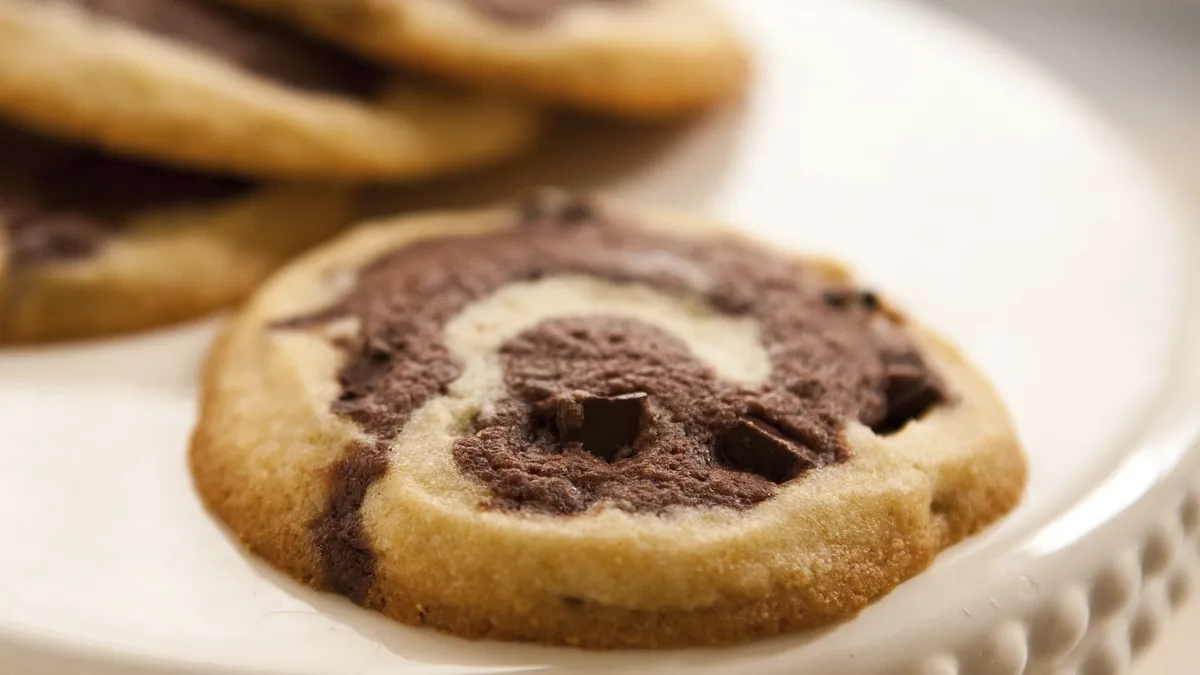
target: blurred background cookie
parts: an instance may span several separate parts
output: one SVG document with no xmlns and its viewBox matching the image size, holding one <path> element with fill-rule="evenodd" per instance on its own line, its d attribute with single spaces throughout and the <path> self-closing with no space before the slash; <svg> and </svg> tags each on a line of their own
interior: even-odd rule
<svg viewBox="0 0 1200 675">
<path fill-rule="evenodd" d="M 223 0 L 287 19 L 380 60 L 464 81 L 518 92 L 572 107 L 636 118 L 668 118 L 707 108 L 739 94 L 748 76 L 748 56 L 734 31 L 709 0 Z"/>
<path fill-rule="evenodd" d="M 131 331 L 195 317 L 239 301 L 277 266 L 295 254 L 341 230 L 353 217 L 352 192 L 342 187 L 266 185 L 245 180 L 173 169 L 109 155 L 96 149 L 55 140 L 8 126 L 0 127 L 0 342 L 29 342 L 88 337 Z"/>
<path fill-rule="evenodd" d="M 0 114 L 43 131 L 168 163 L 249 176 L 373 180 L 407 179 L 471 168 L 499 160 L 524 148 L 539 129 L 538 114 L 529 105 L 506 98 L 423 84 L 369 64 L 345 52 L 239 10 L 204 0 L 0 0 Z"/>
</svg>

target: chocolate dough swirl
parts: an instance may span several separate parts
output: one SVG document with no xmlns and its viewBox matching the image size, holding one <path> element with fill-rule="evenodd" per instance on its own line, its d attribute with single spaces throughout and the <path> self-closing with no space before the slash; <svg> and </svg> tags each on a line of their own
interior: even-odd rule
<svg viewBox="0 0 1200 675">
<path fill-rule="evenodd" d="M 97 16 L 122 23 L 139 30 L 187 44 L 253 73 L 295 88 L 356 97 L 372 97 L 386 78 L 383 69 L 369 64 L 346 50 L 304 35 L 282 24 L 212 0 L 64 0 Z"/>
<path fill-rule="evenodd" d="M 334 468 L 332 505 L 312 526 L 329 586 L 361 601 L 370 585 L 371 569 L 358 513 L 369 485 L 387 472 L 386 449 L 418 407 L 445 392 L 462 371 L 443 341 L 444 326 L 465 307 L 509 284 L 560 275 L 586 275 L 617 283 L 643 284 L 670 295 L 703 297 L 716 311 L 756 320 L 772 369 L 764 384 L 749 386 L 723 381 L 676 337 L 641 321 L 617 316 L 563 317 L 542 322 L 507 342 L 500 350 L 507 396 L 453 445 L 454 459 L 464 474 L 486 486 L 491 497 L 480 507 L 571 516 L 600 504 L 635 512 L 660 512 L 679 507 L 748 508 L 772 497 L 781 486 L 806 472 L 850 457 L 843 430 L 851 420 L 888 434 L 947 399 L 941 379 L 928 368 L 901 325 L 880 309 L 874 294 L 831 285 L 805 264 L 732 238 L 689 239 L 648 232 L 611 222 L 586 202 L 577 200 L 551 208 L 534 201 L 525 211 L 520 227 L 474 236 L 426 240 L 388 254 L 361 271 L 356 287 L 336 307 L 279 323 L 277 329 L 299 329 L 346 316 L 360 322 L 358 338 L 343 344 L 347 359 L 338 376 L 342 392 L 332 408 L 378 439 L 375 445 L 355 443 Z"/>
<path fill-rule="evenodd" d="M 113 234 L 126 227 L 131 219 L 151 210 L 190 204 L 201 204 L 237 196 L 254 187 L 245 181 L 142 163 L 0 124 L 0 146 L 4 152 L 0 166 L 0 223 L 9 241 L 9 260 L 24 265 L 78 260 L 95 254 Z"/>
</svg>

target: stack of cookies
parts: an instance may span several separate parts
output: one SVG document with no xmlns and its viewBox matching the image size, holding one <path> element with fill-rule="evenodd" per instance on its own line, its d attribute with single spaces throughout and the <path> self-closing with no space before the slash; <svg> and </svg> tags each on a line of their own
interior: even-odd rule
<svg viewBox="0 0 1200 675">
<path fill-rule="evenodd" d="M 929 565 L 938 551 L 981 529 L 1014 507 L 1025 485 L 1025 461 L 1006 410 L 989 384 L 958 350 L 829 261 L 787 254 L 702 219 L 647 212 L 597 196 L 548 191 L 479 211 L 426 213 L 364 224 L 325 244 L 355 218 L 356 185 L 410 181 L 477 168 L 518 154 L 537 136 L 545 108 L 566 107 L 641 121 L 680 117 L 735 96 L 746 78 L 746 55 L 724 22 L 704 0 L 0 0 L 0 342 L 30 342 L 123 332 L 196 316 L 253 296 L 212 347 L 189 459 L 199 496 L 248 549 L 297 579 L 408 623 L 464 636 L 606 648 L 726 644 L 846 619 Z"/>
<path fill-rule="evenodd" d="M 405 182 L 468 170 L 506 159 L 530 146 L 543 123 L 542 109 L 558 105 L 636 119 L 666 119 L 697 111 L 736 94 L 745 80 L 745 56 L 730 30 L 710 5 L 690 0 L 0 0 L 0 266 L 0 342 L 36 342 L 121 333 L 195 317 L 239 301 L 280 264 L 354 221 L 357 184 Z"/>
</svg>

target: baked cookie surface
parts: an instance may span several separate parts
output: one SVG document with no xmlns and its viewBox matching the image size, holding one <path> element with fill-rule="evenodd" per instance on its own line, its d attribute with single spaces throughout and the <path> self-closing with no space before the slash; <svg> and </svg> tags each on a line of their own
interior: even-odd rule
<svg viewBox="0 0 1200 675">
<path fill-rule="evenodd" d="M 192 443 L 191 467 L 202 498 L 251 550 L 299 579 L 411 624 L 433 626 L 457 635 L 606 648 L 722 644 L 796 630 L 849 617 L 928 565 L 938 551 L 979 530 L 1015 506 L 1024 488 L 1026 464 L 1005 408 L 984 378 L 947 342 L 907 319 L 831 262 L 783 255 L 707 222 L 639 212 L 614 203 L 547 193 L 518 207 L 414 217 L 368 226 L 306 257 L 268 283 L 216 344 L 205 369 L 202 415 Z"/>
<path fill-rule="evenodd" d="M 748 55 L 736 34 L 709 0 L 223 0 L 292 21 L 386 62 L 398 63 L 414 69 L 519 92 L 574 107 L 636 118 L 665 118 L 696 111 L 738 95 L 748 78 Z"/>
<path fill-rule="evenodd" d="M 525 148 L 540 126 L 536 110 L 512 100 L 412 83 L 342 51 L 250 14 L 209 0 L 0 0 L 0 115 L 48 133 L 172 164 L 247 176 L 307 179 L 407 179 L 471 168 L 498 160 Z"/>
<path fill-rule="evenodd" d="M 0 284 L 0 343 L 50 341 L 126 332 L 193 318 L 237 302 L 284 261 L 341 230 L 353 218 L 351 194 L 346 189 L 308 186 L 271 186 L 150 165 L 0 125 Z"/>
</svg>

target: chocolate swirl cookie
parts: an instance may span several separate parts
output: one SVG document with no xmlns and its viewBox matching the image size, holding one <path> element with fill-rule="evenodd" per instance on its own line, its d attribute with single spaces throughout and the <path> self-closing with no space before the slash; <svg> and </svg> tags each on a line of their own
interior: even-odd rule
<svg viewBox="0 0 1200 675">
<path fill-rule="evenodd" d="M 167 163 L 253 177 L 390 180 L 422 177 L 476 167 L 523 150 L 539 126 L 536 112 L 527 105 L 489 95 L 447 90 L 401 78 L 354 55 L 248 13 L 208 0 L 0 0 L 0 116 L 56 135 Z"/>
<path fill-rule="evenodd" d="M 290 21 L 387 63 L 491 87 L 506 89 L 562 105 L 635 118 L 669 118 L 701 110 L 737 96 L 747 82 L 748 57 L 740 39 L 709 0 L 221 0 Z"/>
<path fill-rule="evenodd" d="M 435 214 L 369 226 L 291 267 L 268 284 L 217 344 L 206 368 L 204 404 L 190 459 L 205 502 L 256 552 L 298 578 L 404 621 L 468 636 L 604 647 L 720 644 L 814 626 L 851 615 L 928 565 L 939 550 L 977 531 L 1013 507 L 1024 488 L 1025 462 L 1005 409 L 985 380 L 946 342 L 913 322 L 834 263 L 779 254 L 720 227 L 549 192 L 516 207 L 463 214 Z"/>
<path fill-rule="evenodd" d="M 193 318 L 239 301 L 278 266 L 300 252 L 342 230 L 352 219 L 352 195 L 347 189 L 264 184 L 153 165 L 0 124 L 0 339 L 0 343 L 51 341 L 121 333 Z"/>
</svg>

